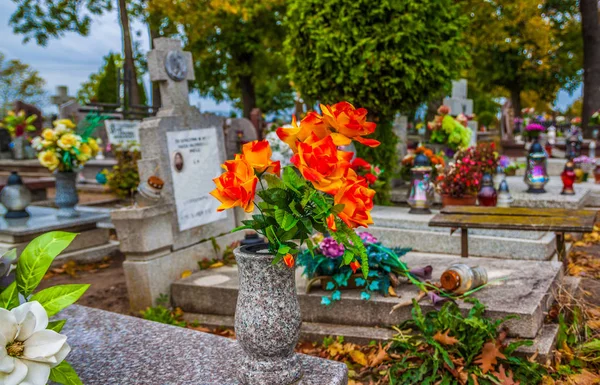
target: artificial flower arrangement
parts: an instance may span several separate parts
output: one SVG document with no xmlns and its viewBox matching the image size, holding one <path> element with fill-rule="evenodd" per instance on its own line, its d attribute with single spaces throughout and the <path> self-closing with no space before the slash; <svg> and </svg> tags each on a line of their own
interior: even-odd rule
<svg viewBox="0 0 600 385">
<path fill-rule="evenodd" d="M 458 198 L 470 195 L 476 195 L 481 187 L 480 181 L 485 173 L 494 174 L 498 166 L 498 154 L 496 151 L 494 143 L 480 143 L 475 147 L 471 147 L 457 152 L 454 157 L 454 161 L 438 179 L 436 186 L 437 191 L 441 194 Z"/>
<path fill-rule="evenodd" d="M 375 132 L 376 124 L 367 120 L 367 111 L 363 108 L 356 108 L 346 101 L 333 105 L 321 105 L 322 114 L 310 111 L 298 125 L 294 116 L 291 128 L 279 128 L 276 135 L 292 149 L 291 165 L 281 168 L 280 162 L 271 160 L 272 152 L 268 140 L 254 141 L 242 145 L 242 153 L 222 165 L 226 172 L 213 180 L 217 188 L 210 193 L 221 202 L 218 211 L 238 206 L 250 214 L 257 207 L 260 213 L 253 215 L 251 220 L 242 221 L 243 225 L 233 230 L 253 229 L 267 239 L 269 251 L 275 256 L 273 263 L 283 262 L 290 268 L 294 266 L 296 257 L 305 243 L 310 251 L 316 247 L 310 239 L 314 230 L 325 233 L 329 231 L 334 239 L 345 247 L 342 263 L 349 266 L 355 273 L 359 268 L 367 278 L 369 268 L 366 250 L 353 228 L 366 227 L 373 223 L 370 212 L 373 207 L 374 190 L 370 188 L 367 180 L 356 173 L 351 167 L 352 153 L 338 150 L 338 146 L 346 146 L 354 141 L 375 148 L 380 142 L 364 137 Z M 255 204 L 255 194 L 261 198 L 262 202 Z M 258 183 L 263 188 L 256 192 Z"/>
<path fill-rule="evenodd" d="M 81 134 L 75 133 L 76 126 L 70 119 L 62 119 L 53 122 L 54 128 L 47 128 L 43 130 L 41 136 L 35 137 L 32 142 L 32 147 L 38 151 L 38 159 L 42 165 L 52 171 L 57 170 L 63 172 L 76 171 L 92 158 L 96 156 L 99 150 L 99 141 L 90 136 L 90 130 L 86 130 Z"/>
<path fill-rule="evenodd" d="M 105 169 L 96 175 L 96 180 L 102 184 L 106 184 L 112 192 L 122 199 L 132 198 L 135 191 L 140 183 L 139 171 L 137 162 L 141 159 L 140 144 L 135 141 L 128 141 L 128 142 L 114 145 L 112 149 L 116 159 L 117 164 L 113 166 L 111 170 Z"/>
<path fill-rule="evenodd" d="M 503 171 L 505 175 L 509 176 L 513 176 L 515 175 L 517 170 L 521 168 L 524 168 L 525 164 L 520 164 L 516 162 L 507 156 L 503 155 L 498 159 L 498 164 L 499 166 Z"/>
<path fill-rule="evenodd" d="M 309 281 L 307 285 L 309 289 L 314 282 L 320 281 L 323 289 L 332 293 L 322 297 L 321 304 L 328 306 L 341 299 L 341 291 L 345 288 L 360 288 L 362 300 L 369 300 L 374 292 L 386 296 L 395 294 L 394 288 L 399 284 L 399 277 L 406 276 L 407 267 L 399 258 L 408 252 L 409 248 L 391 250 L 386 248 L 371 234 L 367 232 L 361 232 L 357 233 L 367 251 L 369 268 L 367 277 L 355 274 L 349 266 L 342 264 L 342 259 L 346 248 L 331 237 L 318 236 L 313 238 L 317 246 L 312 253 L 307 250 L 300 253 L 298 257 L 298 265 L 304 268 L 303 274 Z M 418 270 L 409 270 L 414 278 L 430 279 L 431 275 L 421 277 Z M 431 272 L 430 265 L 427 270 Z"/>
<path fill-rule="evenodd" d="M 540 134 L 546 131 L 546 128 L 542 125 L 538 123 L 533 123 L 533 122 L 528 124 L 525 128 L 524 135 L 530 138 L 537 138 L 541 135 Z"/>
<path fill-rule="evenodd" d="M 36 130 L 32 123 L 37 119 L 37 115 L 31 115 L 27 117 L 24 110 L 22 110 L 17 113 L 13 111 L 8 111 L 7 115 L 1 123 L 0 121 L 0 127 L 6 128 L 12 138 L 21 137 L 27 132 L 32 132 Z"/>
<path fill-rule="evenodd" d="M 400 174 L 403 179 L 407 181 L 411 180 L 411 170 L 413 166 L 415 157 L 420 154 L 424 154 L 429 160 L 431 164 L 432 168 L 432 173 L 431 178 L 435 181 L 440 173 L 444 170 L 445 166 L 445 159 L 442 153 L 436 154 L 430 149 L 424 146 L 420 146 L 412 153 L 407 155 L 402 159 L 401 164 Z"/>
<path fill-rule="evenodd" d="M 382 183 L 379 179 L 384 172 L 379 166 L 373 165 L 369 163 L 365 160 L 361 158 L 357 157 L 350 162 L 350 167 L 359 177 L 363 177 L 367 182 L 370 187 L 376 188 L 380 187 Z"/>
<path fill-rule="evenodd" d="M 570 120 L 572 126 L 580 127 L 582 123 L 582 121 L 581 117 L 575 117 Z"/>
<path fill-rule="evenodd" d="M 82 384 L 74 369 L 65 360 L 70 351 L 66 336 L 60 333 L 67 320 L 48 320 L 78 300 L 90 286 L 85 284 L 74 284 L 49 287 L 34 293 L 53 261 L 73 240 L 77 234 L 62 232 L 50 232 L 36 238 L 29 243 L 17 260 L 15 248 L 10 251 L 11 259 L 16 260 L 15 278 L 7 287 L 0 291 L 0 384 L 11 384 L 45 385 L 49 380 L 60 384 Z"/>
<path fill-rule="evenodd" d="M 438 114 L 433 121 L 428 123 L 427 127 L 431 132 L 430 142 L 447 145 L 450 149 L 455 150 L 462 148 L 468 147 L 470 142 L 472 133 L 466 126 L 450 115 L 450 107 L 442 105 L 438 110 Z"/>
<path fill-rule="evenodd" d="M 575 167 L 576 183 L 581 183 L 587 181 L 594 165 L 596 164 L 596 160 L 589 157 L 585 155 L 581 155 L 581 156 L 574 158 L 573 161 Z"/>
</svg>

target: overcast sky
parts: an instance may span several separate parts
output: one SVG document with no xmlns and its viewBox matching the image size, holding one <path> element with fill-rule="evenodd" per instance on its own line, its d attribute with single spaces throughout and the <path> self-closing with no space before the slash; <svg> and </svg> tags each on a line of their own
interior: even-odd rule
<svg viewBox="0 0 600 385">
<path fill-rule="evenodd" d="M 9 18 L 16 8 L 15 4 L 8 0 L 0 0 L 0 50 L 10 59 L 18 59 L 36 69 L 47 82 L 46 87 L 50 95 L 54 95 L 56 86 L 61 85 L 68 85 L 70 95 L 75 95 L 81 83 L 88 79 L 90 74 L 98 71 L 102 63 L 102 59 L 109 51 L 121 52 L 121 32 L 116 12 L 94 19 L 89 37 L 82 37 L 72 32 L 59 39 L 51 40 L 46 47 L 38 46 L 34 41 L 23 45 L 21 36 L 13 34 L 12 29 L 9 25 Z M 192 94 L 190 98 L 191 104 L 199 106 L 202 111 L 224 113 L 228 114 L 232 106 L 228 103 L 216 103 L 212 100 Z M 560 92 L 558 96 L 558 109 L 563 109 L 582 94 L 579 88 L 571 97 L 565 92 Z M 137 38 L 141 43 L 141 47 L 145 50 L 149 48 L 147 31 L 142 24 L 133 24 L 132 28 L 134 33 L 138 31 L 142 34 Z M 43 109 L 47 112 L 56 112 L 56 107 L 49 105 Z M 149 81 L 146 76 L 145 83 L 148 92 Z"/>
</svg>

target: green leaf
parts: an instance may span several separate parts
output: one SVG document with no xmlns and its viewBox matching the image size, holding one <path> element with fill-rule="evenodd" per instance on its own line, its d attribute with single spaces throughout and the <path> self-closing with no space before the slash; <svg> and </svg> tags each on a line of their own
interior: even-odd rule
<svg viewBox="0 0 600 385">
<path fill-rule="evenodd" d="M 283 181 L 287 187 L 294 191 L 299 193 L 300 188 L 306 185 L 306 181 L 301 177 L 297 173 L 291 166 L 286 166 L 283 171 Z"/>
<path fill-rule="evenodd" d="M 274 175 L 270 174 L 264 174 L 262 177 L 267 183 L 269 189 L 274 188 L 280 188 L 284 189 L 285 185 L 282 180 Z"/>
<path fill-rule="evenodd" d="M 75 371 L 70 364 L 64 361 L 57 366 L 51 369 L 49 379 L 52 381 L 65 385 L 84 385 Z"/>
<path fill-rule="evenodd" d="M 243 226 L 239 226 L 231 230 L 231 234 L 232 233 L 239 231 L 248 229 L 252 229 L 252 226 L 246 225 L 241 225 Z"/>
<path fill-rule="evenodd" d="M 18 306 L 19 306 L 19 302 L 17 286 L 16 282 L 17 281 L 13 282 L 6 288 L 0 293 L 0 308 L 4 308 L 10 310 Z"/>
<path fill-rule="evenodd" d="M 284 230 L 284 231 L 288 231 L 294 227 L 298 221 L 298 219 L 296 218 L 290 213 L 280 209 L 275 211 L 275 218 L 277 222 Z"/>
<path fill-rule="evenodd" d="M 335 215 L 336 215 L 342 212 L 345 206 L 344 204 L 337 204 L 331 209 L 331 213 Z"/>
<path fill-rule="evenodd" d="M 66 322 L 66 320 L 58 320 L 56 321 L 52 321 L 48 323 L 48 327 L 47 328 L 48 330 L 52 330 L 58 333 L 61 331 Z"/>
<path fill-rule="evenodd" d="M 17 265 L 16 274 L 16 279 L 18 291 L 27 298 L 37 287 L 54 259 L 73 241 L 77 234 L 65 232 L 59 232 L 57 231 L 44 234 L 36 238 L 29 243 L 21 254 Z"/>
<path fill-rule="evenodd" d="M 278 250 L 278 254 L 282 255 L 286 255 L 291 249 L 292 248 L 286 245 L 282 244 L 283 245 L 280 245 Z"/>
<path fill-rule="evenodd" d="M 44 308 L 47 312 L 49 317 L 53 316 L 63 309 L 76 302 L 85 292 L 89 288 L 90 284 L 71 284 L 69 285 L 64 285 L 54 286 L 43 290 L 33 295 L 30 300 L 33 301 L 38 301 Z"/>
<path fill-rule="evenodd" d="M 281 242 L 285 242 L 294 239 L 297 231 L 298 231 L 298 227 L 297 226 L 293 226 L 290 230 L 287 231 L 282 234 L 280 234 L 279 238 Z"/>
</svg>

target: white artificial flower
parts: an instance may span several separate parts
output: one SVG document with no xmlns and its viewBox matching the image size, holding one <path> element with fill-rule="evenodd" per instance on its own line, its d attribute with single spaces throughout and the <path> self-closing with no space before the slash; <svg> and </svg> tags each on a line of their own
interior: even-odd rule
<svg viewBox="0 0 600 385">
<path fill-rule="evenodd" d="M 65 125 L 61 123 L 62 124 L 57 124 L 54 129 L 55 133 L 59 136 L 64 133 L 65 133 L 70 130 Z"/>
<path fill-rule="evenodd" d="M 39 150 L 43 149 L 42 140 L 42 138 L 38 136 L 33 139 L 31 143 L 32 148 L 39 151 Z"/>
<path fill-rule="evenodd" d="M 70 351 L 70 346 L 66 343 L 67 337 L 51 330 L 46 330 L 48 323 L 48 314 L 38 301 L 25 303 L 9 311 L 5 309 L 0 309 L 0 384 L 9 385 L 45 385 L 48 381 L 50 370 L 62 362 Z"/>
</svg>

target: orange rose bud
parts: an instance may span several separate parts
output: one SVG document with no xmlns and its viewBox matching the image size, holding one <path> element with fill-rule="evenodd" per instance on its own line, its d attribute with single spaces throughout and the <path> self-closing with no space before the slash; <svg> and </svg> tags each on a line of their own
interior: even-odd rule
<svg viewBox="0 0 600 385">
<path fill-rule="evenodd" d="M 255 171 L 260 173 L 265 172 L 271 173 L 279 176 L 281 167 L 279 161 L 271 161 L 272 151 L 268 141 L 266 140 L 260 141 L 256 140 L 251 142 L 245 143 L 242 147 L 243 156 L 251 165 Z"/>
<path fill-rule="evenodd" d="M 367 227 L 373 223 L 370 212 L 373 207 L 373 198 L 376 192 L 369 188 L 367 180 L 357 175 L 354 171 L 350 169 L 347 174 L 345 183 L 338 191 L 334 198 L 334 204 L 344 204 L 344 208 L 342 212 L 337 215 L 343 221 L 351 228 L 355 228 L 360 226 Z"/>
<path fill-rule="evenodd" d="M 446 115 L 450 113 L 450 107 L 446 106 L 447 105 L 443 105 L 439 107 L 437 111 L 439 115 Z"/>
<path fill-rule="evenodd" d="M 335 222 L 335 218 L 334 214 L 331 214 L 326 218 L 327 226 L 331 231 L 335 232 L 337 231 L 337 227 Z"/>
<path fill-rule="evenodd" d="M 217 178 L 213 179 L 217 188 L 209 193 L 222 203 L 216 210 L 221 211 L 237 206 L 241 207 L 247 212 L 252 212 L 254 209 L 254 198 L 258 181 L 253 169 L 249 162 L 240 155 L 236 155 L 236 159 L 231 161 L 227 161 L 222 165 L 227 171 Z"/>
<path fill-rule="evenodd" d="M 356 260 L 353 261 L 349 264 L 351 265 L 349 265 L 353 272 L 354 273 L 361 267 L 360 263 Z"/>
<path fill-rule="evenodd" d="M 350 161 L 353 155 L 349 152 L 339 151 L 334 143 L 333 139 L 330 135 L 323 139 L 319 139 L 317 135 L 313 134 L 304 143 L 298 143 L 298 151 L 291 159 L 291 161 L 301 173 L 305 179 L 311 182 L 316 189 L 332 195 L 336 193 L 343 184 L 345 175 L 350 166 Z"/>
<path fill-rule="evenodd" d="M 370 147 L 377 147 L 380 143 L 379 141 L 362 137 L 374 133 L 376 126 L 375 122 L 366 122 L 367 110 L 363 108 L 355 109 L 353 105 L 347 102 L 341 102 L 332 106 L 324 105 L 320 105 L 323 112 L 323 120 L 332 127 L 336 131 L 332 135 L 336 146 L 345 146 L 350 144 L 353 140 Z"/>
<path fill-rule="evenodd" d="M 287 128 L 281 127 L 276 130 L 278 137 L 284 142 L 290 146 L 294 153 L 297 153 L 297 145 L 299 142 L 303 142 L 313 134 L 314 134 L 320 139 L 324 138 L 330 134 L 331 132 L 323 120 L 322 116 L 313 111 L 309 113 L 304 117 L 298 126 L 295 115 L 292 118 L 292 128 Z"/>
<path fill-rule="evenodd" d="M 289 253 L 284 256 L 283 260 L 286 266 L 290 267 L 291 268 L 294 266 L 295 262 L 294 257 L 290 254 Z"/>
</svg>

